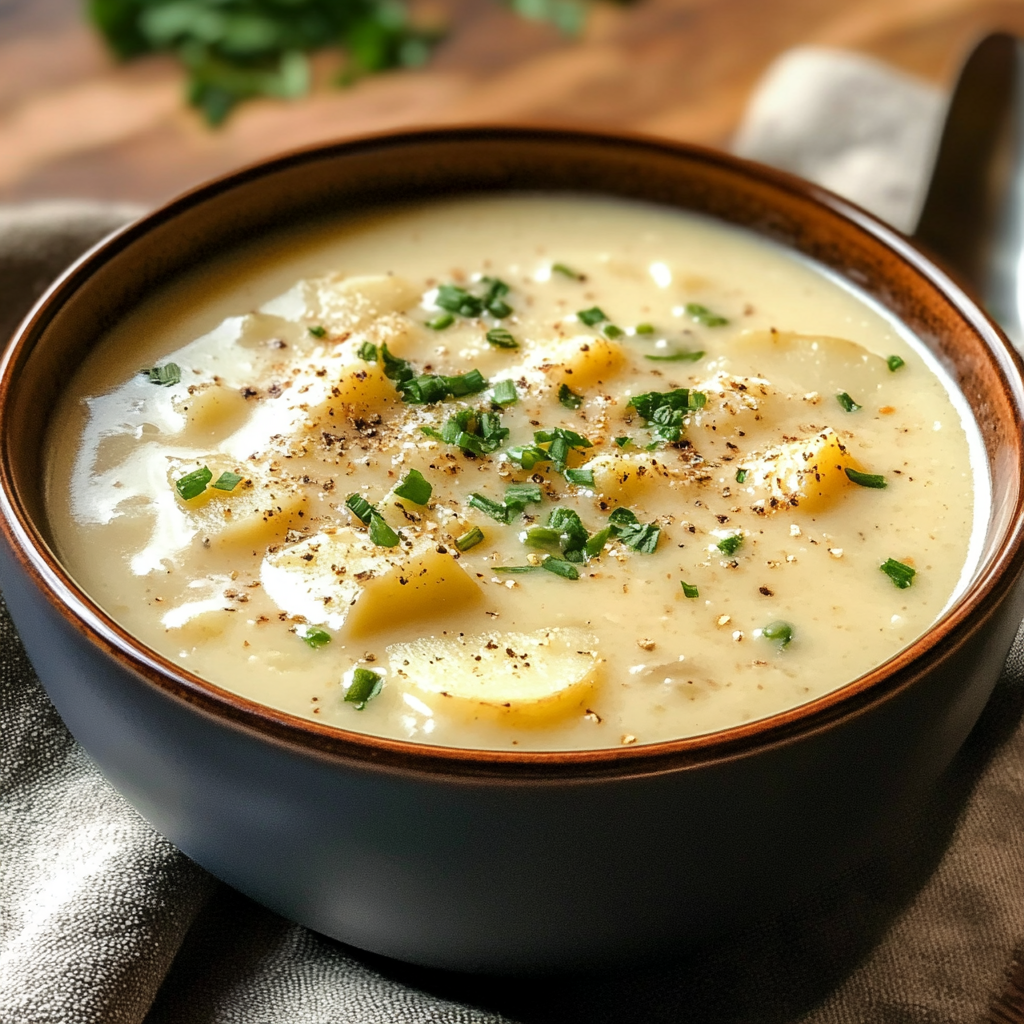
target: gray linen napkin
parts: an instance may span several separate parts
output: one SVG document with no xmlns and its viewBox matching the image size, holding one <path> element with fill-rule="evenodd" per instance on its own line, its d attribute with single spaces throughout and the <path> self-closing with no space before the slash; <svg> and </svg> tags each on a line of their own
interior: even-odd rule
<svg viewBox="0 0 1024 1024">
<path fill-rule="evenodd" d="M 724 942 L 652 964 L 587 976 L 516 980 L 466 977 L 414 968 L 357 951 L 283 920 L 213 881 L 157 835 L 111 790 L 66 732 L 37 682 L 0 605 L 0 1024 L 433 1024 L 693 1022 L 731 1024 L 947 1024 L 979 1020 L 1006 986 L 1016 956 L 1024 951 L 1024 639 L 1019 636 L 993 700 L 934 796 L 874 860 L 784 915 Z M 911 224 L 941 107 L 938 94 L 879 65 L 849 55 L 797 52 L 767 76 L 737 140 L 742 152 L 844 187 L 849 194 L 904 226 Z M 131 214 L 122 208 L 82 203 L 0 210 L 0 334 L 5 333 L 33 295 L 86 245 Z"/>
</svg>

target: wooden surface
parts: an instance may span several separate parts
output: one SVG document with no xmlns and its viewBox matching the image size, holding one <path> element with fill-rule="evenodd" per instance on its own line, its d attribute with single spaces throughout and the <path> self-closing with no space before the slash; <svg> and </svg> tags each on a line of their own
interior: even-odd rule
<svg viewBox="0 0 1024 1024">
<path fill-rule="evenodd" d="M 726 145 L 754 83 L 775 56 L 793 45 L 810 43 L 865 51 L 937 82 L 948 82 L 970 43 L 989 28 L 1004 28 L 1024 34 L 1024 3 L 992 0 L 638 0 L 628 9 L 599 4 L 582 39 L 568 42 L 547 25 L 525 23 L 490 0 L 425 0 L 453 26 L 427 69 L 384 74 L 343 91 L 329 85 L 337 59 L 325 54 L 317 62 L 318 86 L 311 97 L 293 104 L 262 101 L 245 106 L 222 130 L 211 131 L 182 103 L 182 75 L 170 59 L 156 58 L 116 67 L 81 16 L 82 0 L 0 0 L 0 201 L 59 196 L 86 196 L 156 202 L 204 179 L 271 153 L 312 142 L 401 126 L 437 123 L 522 121 L 633 129 L 719 146 Z"/>
</svg>

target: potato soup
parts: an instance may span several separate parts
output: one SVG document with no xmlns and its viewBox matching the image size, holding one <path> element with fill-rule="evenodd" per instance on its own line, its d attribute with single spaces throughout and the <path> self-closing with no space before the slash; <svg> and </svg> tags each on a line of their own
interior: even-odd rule
<svg viewBox="0 0 1024 1024">
<path fill-rule="evenodd" d="M 46 479 L 51 528 L 59 556 L 86 592 L 141 641 L 191 672 L 251 700 L 344 729 L 446 746 L 529 750 L 608 747 L 700 735 L 763 718 L 831 692 L 897 653 L 930 627 L 968 577 L 988 498 L 976 430 L 964 403 L 919 344 L 863 298 L 785 250 L 699 217 L 627 201 L 518 195 L 447 200 L 299 229 L 196 269 L 123 318 L 73 378 L 50 425 Z"/>
</svg>

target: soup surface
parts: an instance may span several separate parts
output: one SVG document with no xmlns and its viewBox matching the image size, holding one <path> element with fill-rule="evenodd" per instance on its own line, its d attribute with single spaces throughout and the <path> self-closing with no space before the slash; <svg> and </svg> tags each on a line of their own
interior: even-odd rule
<svg viewBox="0 0 1024 1024">
<path fill-rule="evenodd" d="M 904 648 L 935 620 L 965 578 L 988 484 L 971 465 L 977 433 L 965 408 L 919 345 L 862 298 L 787 252 L 704 219 L 646 205 L 581 197 L 489 196 L 439 202 L 299 229 L 197 269 L 124 318 L 75 376 L 49 427 L 48 500 L 57 552 L 82 587 L 146 644 L 198 675 L 258 702 L 347 729 L 450 746 L 521 749 L 598 748 L 703 734 L 774 714 L 836 689 Z"/>
</svg>

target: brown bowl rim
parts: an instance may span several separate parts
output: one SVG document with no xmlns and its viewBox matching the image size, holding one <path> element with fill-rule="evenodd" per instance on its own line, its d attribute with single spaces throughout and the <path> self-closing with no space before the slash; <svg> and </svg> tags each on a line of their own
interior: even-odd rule
<svg viewBox="0 0 1024 1024">
<path fill-rule="evenodd" d="M 445 747 L 354 732 L 270 708 L 202 679 L 146 647 L 113 619 L 67 573 L 33 523 L 17 491 L 5 424 L 13 384 L 9 368 L 23 348 L 32 348 L 55 310 L 89 279 L 93 271 L 151 229 L 195 206 L 250 180 L 306 162 L 410 144 L 497 140 L 609 146 L 681 157 L 737 172 L 775 190 L 813 202 L 883 245 L 952 303 L 985 341 L 988 354 L 1016 397 L 1017 410 L 1024 416 L 1024 364 L 1006 337 L 954 279 L 922 252 L 908 238 L 863 209 L 821 187 L 781 171 L 705 147 L 627 132 L 599 132 L 557 127 L 469 125 L 380 132 L 291 150 L 199 184 L 103 239 L 72 264 L 42 296 L 17 329 L 0 357 L 0 531 L 17 560 L 55 610 L 89 641 L 145 683 L 230 727 L 316 757 L 393 772 L 524 783 L 643 776 L 733 760 L 827 730 L 892 698 L 924 676 L 934 662 L 982 628 L 1024 568 L 1024 486 L 1020 486 L 998 550 L 926 633 L 879 666 L 833 691 L 791 709 L 729 729 L 656 743 L 583 750 L 519 751 Z"/>
</svg>

